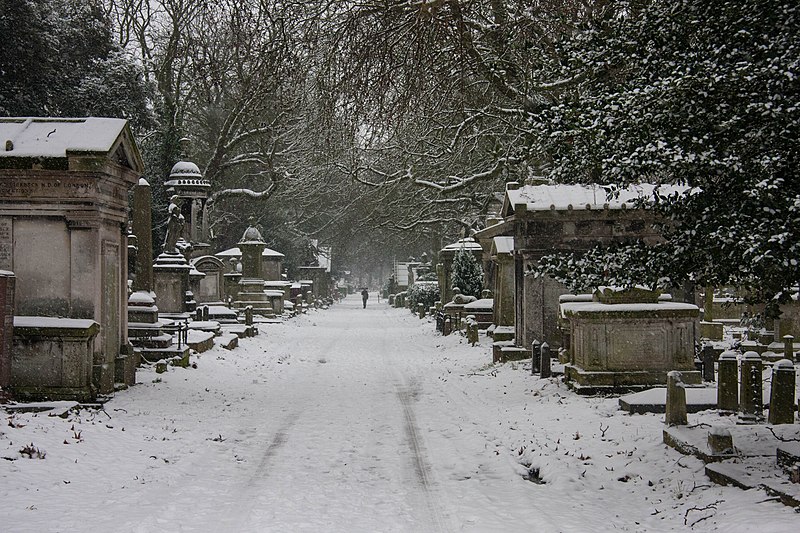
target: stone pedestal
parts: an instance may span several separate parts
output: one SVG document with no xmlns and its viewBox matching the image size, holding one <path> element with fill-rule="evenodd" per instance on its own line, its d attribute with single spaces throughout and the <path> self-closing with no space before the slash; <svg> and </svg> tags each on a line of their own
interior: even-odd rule
<svg viewBox="0 0 800 533">
<path fill-rule="evenodd" d="M 159 312 L 170 315 L 178 315 L 190 313 L 186 303 L 186 296 L 190 288 L 189 279 L 190 267 L 182 253 L 171 253 L 165 252 L 159 256 L 153 266 L 154 291 L 158 296 L 158 302 Z"/>
<path fill-rule="evenodd" d="M 694 366 L 695 322 L 700 312 L 696 305 L 659 301 L 658 294 L 638 290 L 623 292 L 607 289 L 595 292 L 593 302 L 566 302 L 559 305 L 562 318 L 568 321 L 570 330 L 569 363 L 564 367 L 570 385 L 580 392 L 619 391 L 646 388 L 666 383 L 667 373 L 673 370 L 680 371 L 685 384 L 700 384 L 701 376 Z"/>
<path fill-rule="evenodd" d="M 239 281 L 239 289 L 236 301 L 236 308 L 242 310 L 251 305 L 254 313 L 266 316 L 273 316 L 274 314 L 268 297 L 264 291 L 264 282 L 262 274 L 262 253 L 266 245 L 257 229 L 251 223 L 238 244 L 242 254 L 242 275 Z"/>
</svg>

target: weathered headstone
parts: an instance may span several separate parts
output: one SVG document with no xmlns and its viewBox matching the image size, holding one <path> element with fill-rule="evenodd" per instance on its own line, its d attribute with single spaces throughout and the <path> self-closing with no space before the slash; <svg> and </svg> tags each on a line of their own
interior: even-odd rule
<svg viewBox="0 0 800 533">
<path fill-rule="evenodd" d="M 728 429 L 714 425 L 709 431 L 707 443 L 712 456 L 730 456 L 735 454 L 732 435 Z"/>
<path fill-rule="evenodd" d="M 717 397 L 717 408 L 723 411 L 728 411 L 733 412 L 737 411 L 739 406 L 738 389 L 738 362 L 736 352 L 730 351 L 724 351 L 719 358 L 719 363 Z"/>
<path fill-rule="evenodd" d="M 794 363 L 788 359 L 783 359 L 773 364 L 769 411 L 768 420 L 770 424 L 794 424 L 795 390 L 796 379 Z"/>
<path fill-rule="evenodd" d="M 740 390 L 740 412 L 739 421 L 742 423 L 755 423 L 763 418 L 762 377 L 762 360 L 758 353 L 754 351 L 748 351 L 743 354 L 741 365 Z"/>
<path fill-rule="evenodd" d="M 686 397 L 685 385 L 682 379 L 682 374 L 678 371 L 671 371 L 667 373 L 666 410 L 665 423 L 670 426 L 675 425 L 684 425 L 688 424 L 687 416 Z"/>
<path fill-rule="evenodd" d="M 702 361 L 702 369 L 703 381 L 710 382 L 715 382 L 715 365 L 714 348 L 709 343 L 703 346 L 701 353 Z"/>
</svg>

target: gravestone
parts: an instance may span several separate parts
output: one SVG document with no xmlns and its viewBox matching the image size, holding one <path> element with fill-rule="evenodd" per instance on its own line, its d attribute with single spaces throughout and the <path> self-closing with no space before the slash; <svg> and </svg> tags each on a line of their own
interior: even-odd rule
<svg viewBox="0 0 800 533">
<path fill-rule="evenodd" d="M 742 423 L 755 423 L 763 419 L 762 378 L 762 360 L 758 353 L 754 351 L 748 351 L 743 354 L 741 362 L 740 391 L 739 395 L 740 401 L 740 408 L 739 421 Z"/>
<path fill-rule="evenodd" d="M 717 408 L 722 411 L 733 412 L 737 411 L 739 407 L 738 386 L 738 362 L 736 352 L 730 351 L 725 351 L 720 356 L 718 362 Z"/>
<path fill-rule="evenodd" d="M 683 383 L 681 372 L 675 371 L 671 371 L 667 374 L 666 409 L 665 423 L 670 426 L 677 425 L 688 425 L 687 417 L 686 396 L 685 384 Z"/>
<path fill-rule="evenodd" d="M 89 361 L 93 391 L 102 394 L 112 393 L 117 376 L 116 365 L 129 348 L 127 329 L 127 215 L 129 190 L 138 182 L 144 167 L 127 122 L 121 119 L 95 118 L 0 118 L 0 267 L 16 273 L 15 312 L 21 316 L 58 317 L 96 322 L 99 330 L 91 336 L 90 348 L 81 352 Z M 37 359 L 36 365 L 58 365 L 62 354 L 58 342 L 43 341 L 43 346 L 53 350 L 47 362 Z M 26 358 L 14 357 L 11 371 L 28 375 Z M 25 354 L 34 354 L 36 349 L 26 345 Z M 36 335 L 29 335 L 24 342 L 35 343 Z"/>
<path fill-rule="evenodd" d="M 768 421 L 771 424 L 794 424 L 795 394 L 796 374 L 794 364 L 790 359 L 783 359 L 773 364 Z"/>
<path fill-rule="evenodd" d="M 222 260 L 214 256 L 207 255 L 192 259 L 191 263 L 193 267 L 204 275 L 198 282 L 197 288 L 194 292 L 195 298 L 198 303 L 221 302 L 224 300 L 225 270 L 225 265 Z"/>
</svg>

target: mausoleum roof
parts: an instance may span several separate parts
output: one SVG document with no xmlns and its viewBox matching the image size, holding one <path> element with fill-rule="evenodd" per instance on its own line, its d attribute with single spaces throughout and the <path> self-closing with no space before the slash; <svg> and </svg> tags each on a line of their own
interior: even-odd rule
<svg viewBox="0 0 800 533">
<path fill-rule="evenodd" d="M 640 198 L 652 198 L 654 191 L 657 187 L 660 194 L 669 194 L 688 191 L 688 187 L 683 186 L 643 184 L 628 187 L 621 189 L 617 197 L 609 199 L 605 188 L 597 185 L 573 185 L 548 184 L 544 185 L 530 185 L 506 191 L 506 201 L 501 215 L 506 216 L 513 214 L 516 205 L 525 204 L 527 211 L 560 210 L 623 209 L 634 207 L 634 202 Z"/>
<path fill-rule="evenodd" d="M 127 120 L 112 118 L 52 118 L 22 117 L 20 118 L 0 118 L 0 157 L 66 157 L 68 152 L 106 153 L 110 151 L 127 124 Z"/>
<path fill-rule="evenodd" d="M 80 118 L 20 117 L 0 117 L 0 159 L 39 158 L 55 160 L 84 155 L 95 156 L 100 155 L 130 169 L 139 174 L 143 173 L 144 165 L 126 119 L 92 117 Z"/>
</svg>

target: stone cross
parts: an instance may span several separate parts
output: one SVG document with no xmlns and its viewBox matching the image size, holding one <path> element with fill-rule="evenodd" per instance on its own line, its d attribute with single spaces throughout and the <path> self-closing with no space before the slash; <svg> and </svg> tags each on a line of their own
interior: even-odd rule
<svg viewBox="0 0 800 533">
<path fill-rule="evenodd" d="M 665 423 L 670 426 L 677 425 L 688 425 L 687 414 L 685 385 L 683 381 L 680 371 L 670 371 L 667 375 L 666 406 L 666 410 Z"/>
<path fill-rule="evenodd" d="M 794 423 L 795 392 L 795 384 L 796 380 L 794 363 L 788 359 L 782 359 L 775 363 L 772 370 L 772 376 L 768 422 L 771 424 L 790 424 Z"/>
<path fill-rule="evenodd" d="M 717 408 L 723 411 L 727 411 L 734 412 L 738 410 L 739 403 L 738 394 L 738 365 L 736 352 L 732 351 L 725 351 L 720 355 L 719 360 L 717 397 Z"/>
</svg>

